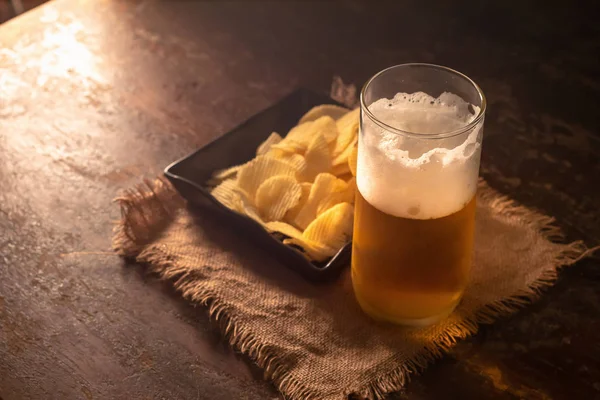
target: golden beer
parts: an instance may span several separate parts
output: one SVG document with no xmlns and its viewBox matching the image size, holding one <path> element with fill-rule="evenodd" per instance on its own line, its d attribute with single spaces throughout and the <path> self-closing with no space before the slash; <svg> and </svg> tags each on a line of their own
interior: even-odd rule
<svg viewBox="0 0 600 400">
<path fill-rule="evenodd" d="M 473 243 L 476 201 L 474 197 L 459 211 L 444 217 L 432 219 L 408 219 L 387 214 L 375 208 L 357 191 L 355 210 L 352 261 L 352 280 L 356 297 L 362 308 L 374 318 L 399 322 L 410 320 L 419 320 L 446 314 L 454 308 L 460 299 L 468 281 Z"/>
<path fill-rule="evenodd" d="M 459 302 L 468 284 L 473 250 L 477 184 L 481 151 L 485 105 L 485 99 L 479 87 L 466 76 L 448 68 L 427 64 L 405 64 L 383 70 L 368 81 L 361 93 L 361 113 L 356 170 L 356 192 L 351 275 L 355 297 L 363 310 L 376 319 L 410 325 L 430 325 L 451 313 Z"/>
</svg>

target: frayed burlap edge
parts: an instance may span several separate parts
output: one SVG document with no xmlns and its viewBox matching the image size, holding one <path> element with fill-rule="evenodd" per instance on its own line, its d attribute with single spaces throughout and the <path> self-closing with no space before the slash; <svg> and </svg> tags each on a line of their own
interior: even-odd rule
<svg viewBox="0 0 600 400">
<path fill-rule="evenodd" d="M 170 280 L 176 289 L 189 301 L 207 306 L 210 318 L 217 322 L 225 338 L 233 348 L 249 357 L 263 370 L 265 379 L 271 380 L 278 389 L 286 398 L 295 400 L 319 398 L 324 393 L 316 393 L 297 380 L 285 374 L 290 366 L 278 358 L 277 353 L 269 344 L 261 343 L 260 338 L 236 322 L 234 314 L 221 298 L 203 284 L 203 278 L 192 271 L 177 266 L 158 249 L 144 250 L 145 245 L 152 241 L 147 230 L 133 228 L 132 220 L 139 227 L 160 224 L 167 225 L 176 211 L 186 204 L 166 180 L 160 178 L 152 182 L 148 181 L 126 192 L 115 200 L 120 205 L 122 218 L 114 229 L 113 247 L 118 254 L 127 257 L 135 257 L 136 261 L 149 264 L 148 271 L 157 274 L 161 280 Z M 581 240 L 564 245 L 564 249 L 546 267 L 541 276 L 524 289 L 519 290 L 507 298 L 491 303 L 447 329 L 440 337 L 423 347 L 419 353 L 405 364 L 380 377 L 363 387 L 347 387 L 344 395 L 356 394 L 369 399 L 381 399 L 390 393 L 403 389 L 413 374 L 421 372 L 432 362 L 448 351 L 458 341 L 476 333 L 479 324 L 488 324 L 513 313 L 537 299 L 545 288 L 549 287 L 558 278 L 558 269 L 572 264 L 600 249 L 600 245 L 588 250 Z M 533 228 L 550 241 L 559 242 L 565 239 L 559 228 L 554 225 L 554 219 L 517 204 L 512 200 L 491 188 L 481 179 L 478 190 L 478 197 L 490 204 L 498 214 Z M 148 210 L 153 213 L 151 223 Z"/>
<path fill-rule="evenodd" d="M 154 235 L 160 232 L 162 227 L 170 222 L 178 209 L 184 206 L 185 202 L 166 179 L 158 178 L 153 181 L 144 179 L 143 183 L 125 191 L 113 200 L 119 205 L 121 213 L 121 219 L 113 231 L 113 249 L 120 255 L 127 258 L 138 257 L 145 245 L 151 241 Z"/>
</svg>

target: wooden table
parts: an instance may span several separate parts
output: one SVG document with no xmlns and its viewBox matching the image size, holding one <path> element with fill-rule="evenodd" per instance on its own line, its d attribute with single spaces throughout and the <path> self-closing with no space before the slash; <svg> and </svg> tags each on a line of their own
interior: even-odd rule
<svg viewBox="0 0 600 400">
<path fill-rule="evenodd" d="M 232 353 L 208 322 L 205 310 L 188 305 L 165 284 L 143 274 L 141 267 L 127 265 L 110 251 L 111 228 L 119 212 L 111 200 L 118 191 L 157 174 L 170 162 L 203 145 L 301 85 L 326 93 L 335 74 L 359 85 L 383 67 L 410 61 L 432 62 L 457 68 L 481 84 L 489 102 L 481 173 L 491 185 L 526 204 L 555 217 L 570 239 L 584 239 L 589 245 L 600 242 L 600 137 L 598 60 L 600 37 L 596 16 L 585 4 L 554 6 L 486 2 L 468 6 L 398 2 L 246 2 L 242 3 L 67 0 L 56 0 L 0 26 L 0 399 L 276 399 L 277 393 L 245 359 Z M 600 262 L 588 259 L 563 272 L 558 282 L 538 303 L 483 330 L 475 337 L 462 343 L 393 398 L 587 399 L 600 398 Z"/>
<path fill-rule="evenodd" d="M 36 7 L 46 2 L 48 0 L 0 0 L 0 24 L 26 11 Z"/>
</svg>

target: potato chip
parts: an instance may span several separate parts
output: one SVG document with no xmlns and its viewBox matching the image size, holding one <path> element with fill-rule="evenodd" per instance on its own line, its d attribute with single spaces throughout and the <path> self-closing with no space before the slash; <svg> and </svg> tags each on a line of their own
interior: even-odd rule
<svg viewBox="0 0 600 400">
<path fill-rule="evenodd" d="M 319 203 L 316 212 L 316 216 L 318 216 L 332 207 L 337 204 L 346 202 L 348 203 L 352 203 L 354 199 L 353 193 L 351 194 L 348 189 L 348 185 L 344 180 L 337 179 L 330 187 L 330 191 Z"/>
<path fill-rule="evenodd" d="M 266 229 L 271 232 L 278 232 L 291 238 L 302 239 L 302 232 L 296 228 L 284 222 L 276 221 L 272 221 L 265 224 Z"/>
<path fill-rule="evenodd" d="M 317 209 L 320 203 L 332 190 L 335 186 L 338 179 L 334 176 L 328 173 L 321 173 L 316 178 L 312 186 L 307 200 L 305 204 L 294 219 L 288 221 L 303 231 L 316 217 L 317 213 Z"/>
<path fill-rule="evenodd" d="M 314 121 L 304 123 L 293 128 L 283 140 L 279 144 L 291 141 L 307 146 L 314 140 L 314 138 L 320 134 L 324 137 L 327 143 L 333 143 L 336 141 L 338 134 L 336 123 L 330 116 L 323 116 Z"/>
<path fill-rule="evenodd" d="M 238 188 L 238 190 L 235 190 L 232 196 L 232 205 L 231 209 L 243 215 L 245 215 L 251 218 L 262 225 L 264 225 L 264 222 L 258 213 L 256 209 L 252 204 L 244 192 Z"/>
<path fill-rule="evenodd" d="M 233 208 L 233 200 L 238 190 L 237 185 L 235 179 L 229 179 L 224 181 L 217 186 L 211 190 L 211 195 L 217 199 L 222 204 L 229 208 Z"/>
<path fill-rule="evenodd" d="M 311 142 L 306 152 L 305 157 L 306 167 L 299 176 L 299 180 L 311 182 L 315 179 L 318 174 L 329 171 L 331 167 L 331 160 L 329 147 L 323 135 L 319 133 Z"/>
<path fill-rule="evenodd" d="M 344 107 L 339 106 L 330 104 L 325 104 L 323 105 L 315 106 L 302 116 L 298 123 L 299 124 L 316 120 L 321 117 L 328 116 L 335 120 L 336 120 L 348 113 L 348 109 Z"/>
<path fill-rule="evenodd" d="M 267 154 L 273 145 L 275 145 L 279 143 L 282 139 L 282 138 L 278 133 L 274 132 L 257 148 L 256 154 L 257 156 Z"/>
<path fill-rule="evenodd" d="M 302 209 L 305 205 L 308 199 L 311 189 L 313 183 L 304 182 L 300 183 L 301 189 L 301 195 L 297 205 L 291 209 L 285 214 L 284 219 L 286 221 L 293 223 Z"/>
<path fill-rule="evenodd" d="M 324 116 L 312 122 L 313 123 L 312 130 L 312 137 L 323 135 L 327 143 L 333 143 L 337 140 L 338 134 L 337 126 L 335 122 L 332 118 L 328 116 Z"/>
<path fill-rule="evenodd" d="M 238 172 L 244 164 L 240 165 L 238 165 L 230 167 L 225 169 L 219 170 L 214 173 L 213 174 L 213 178 L 220 181 L 225 179 L 232 178 L 236 176 Z"/>
<path fill-rule="evenodd" d="M 276 147 L 285 146 L 285 142 L 295 142 L 299 144 L 304 144 L 305 148 L 308 144 L 309 140 L 306 139 L 311 137 L 311 131 L 314 120 L 309 122 L 303 123 L 293 127 L 283 139 Z"/>
<path fill-rule="evenodd" d="M 277 158 L 280 160 L 287 163 L 293 167 L 296 172 L 296 175 L 303 173 L 306 168 L 306 160 L 302 155 L 294 153 L 287 153 Z"/>
<path fill-rule="evenodd" d="M 350 239 L 352 235 L 354 207 L 348 203 L 341 203 L 334 206 L 317 217 L 306 229 L 303 234 L 304 238 L 313 242 L 319 243 L 328 247 L 338 250 L 346 244 Z"/>
<path fill-rule="evenodd" d="M 237 180 L 237 185 L 247 193 L 250 200 L 253 201 L 255 197 L 256 191 L 261 184 L 270 177 L 281 175 L 295 177 L 296 171 L 293 166 L 283 161 L 269 157 L 262 155 L 264 156 L 259 156 L 243 166 L 238 173 Z"/>
<path fill-rule="evenodd" d="M 284 239 L 283 243 L 289 245 L 295 245 L 301 247 L 307 255 L 309 259 L 317 261 L 323 261 L 337 253 L 338 249 L 331 248 L 320 243 L 314 242 L 305 238 L 301 237 L 302 238 L 294 238 Z"/>
<path fill-rule="evenodd" d="M 358 136 L 360 108 L 354 110 L 347 113 L 342 117 L 336 121 L 336 125 L 338 132 L 338 137 L 332 153 L 334 157 L 335 157 L 342 153 Z"/>
<path fill-rule="evenodd" d="M 258 213 L 262 216 L 264 221 L 274 221 L 282 219 L 286 212 L 298 204 L 302 191 L 301 187 L 294 177 L 286 176 L 273 176 L 262 183 L 256 191 L 255 202 Z"/>
<path fill-rule="evenodd" d="M 295 140 L 289 139 L 291 140 L 285 140 L 272 146 L 271 148 L 271 152 L 276 155 L 281 156 L 292 154 L 304 154 L 308 145 L 309 144 L 302 143 Z"/>
<path fill-rule="evenodd" d="M 347 163 L 350 155 L 352 152 L 358 140 L 358 137 L 355 137 L 351 143 L 351 144 L 332 160 L 332 166 L 336 166 L 342 164 Z"/>
<path fill-rule="evenodd" d="M 342 180 L 348 183 L 354 176 L 350 173 L 348 173 L 341 175 L 337 176 L 337 178 Z"/>
<path fill-rule="evenodd" d="M 348 164 L 352 175 L 356 176 L 357 164 L 357 151 L 358 153 L 357 145 L 355 145 L 349 155 L 348 160 Z"/>
<path fill-rule="evenodd" d="M 350 167 L 348 163 L 344 163 L 332 167 L 330 171 L 332 174 L 338 177 L 350 174 L 351 175 Z"/>
</svg>

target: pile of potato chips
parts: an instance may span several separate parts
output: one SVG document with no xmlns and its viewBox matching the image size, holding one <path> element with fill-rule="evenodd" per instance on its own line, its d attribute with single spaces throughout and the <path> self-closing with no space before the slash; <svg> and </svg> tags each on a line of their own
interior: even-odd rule
<svg viewBox="0 0 600 400">
<path fill-rule="evenodd" d="M 301 248 L 310 260 L 322 261 L 336 254 L 350 239 L 352 235 L 355 190 L 356 150 L 358 136 L 359 108 L 352 111 L 335 105 L 322 105 L 313 108 L 302 117 L 297 125 L 283 138 L 275 131 L 258 148 L 254 159 L 242 165 L 232 167 L 215 173 L 211 182 L 215 186 L 211 192 L 214 197 L 227 207 L 257 221 L 270 232 L 278 232 L 286 236 L 282 243 Z"/>
</svg>

